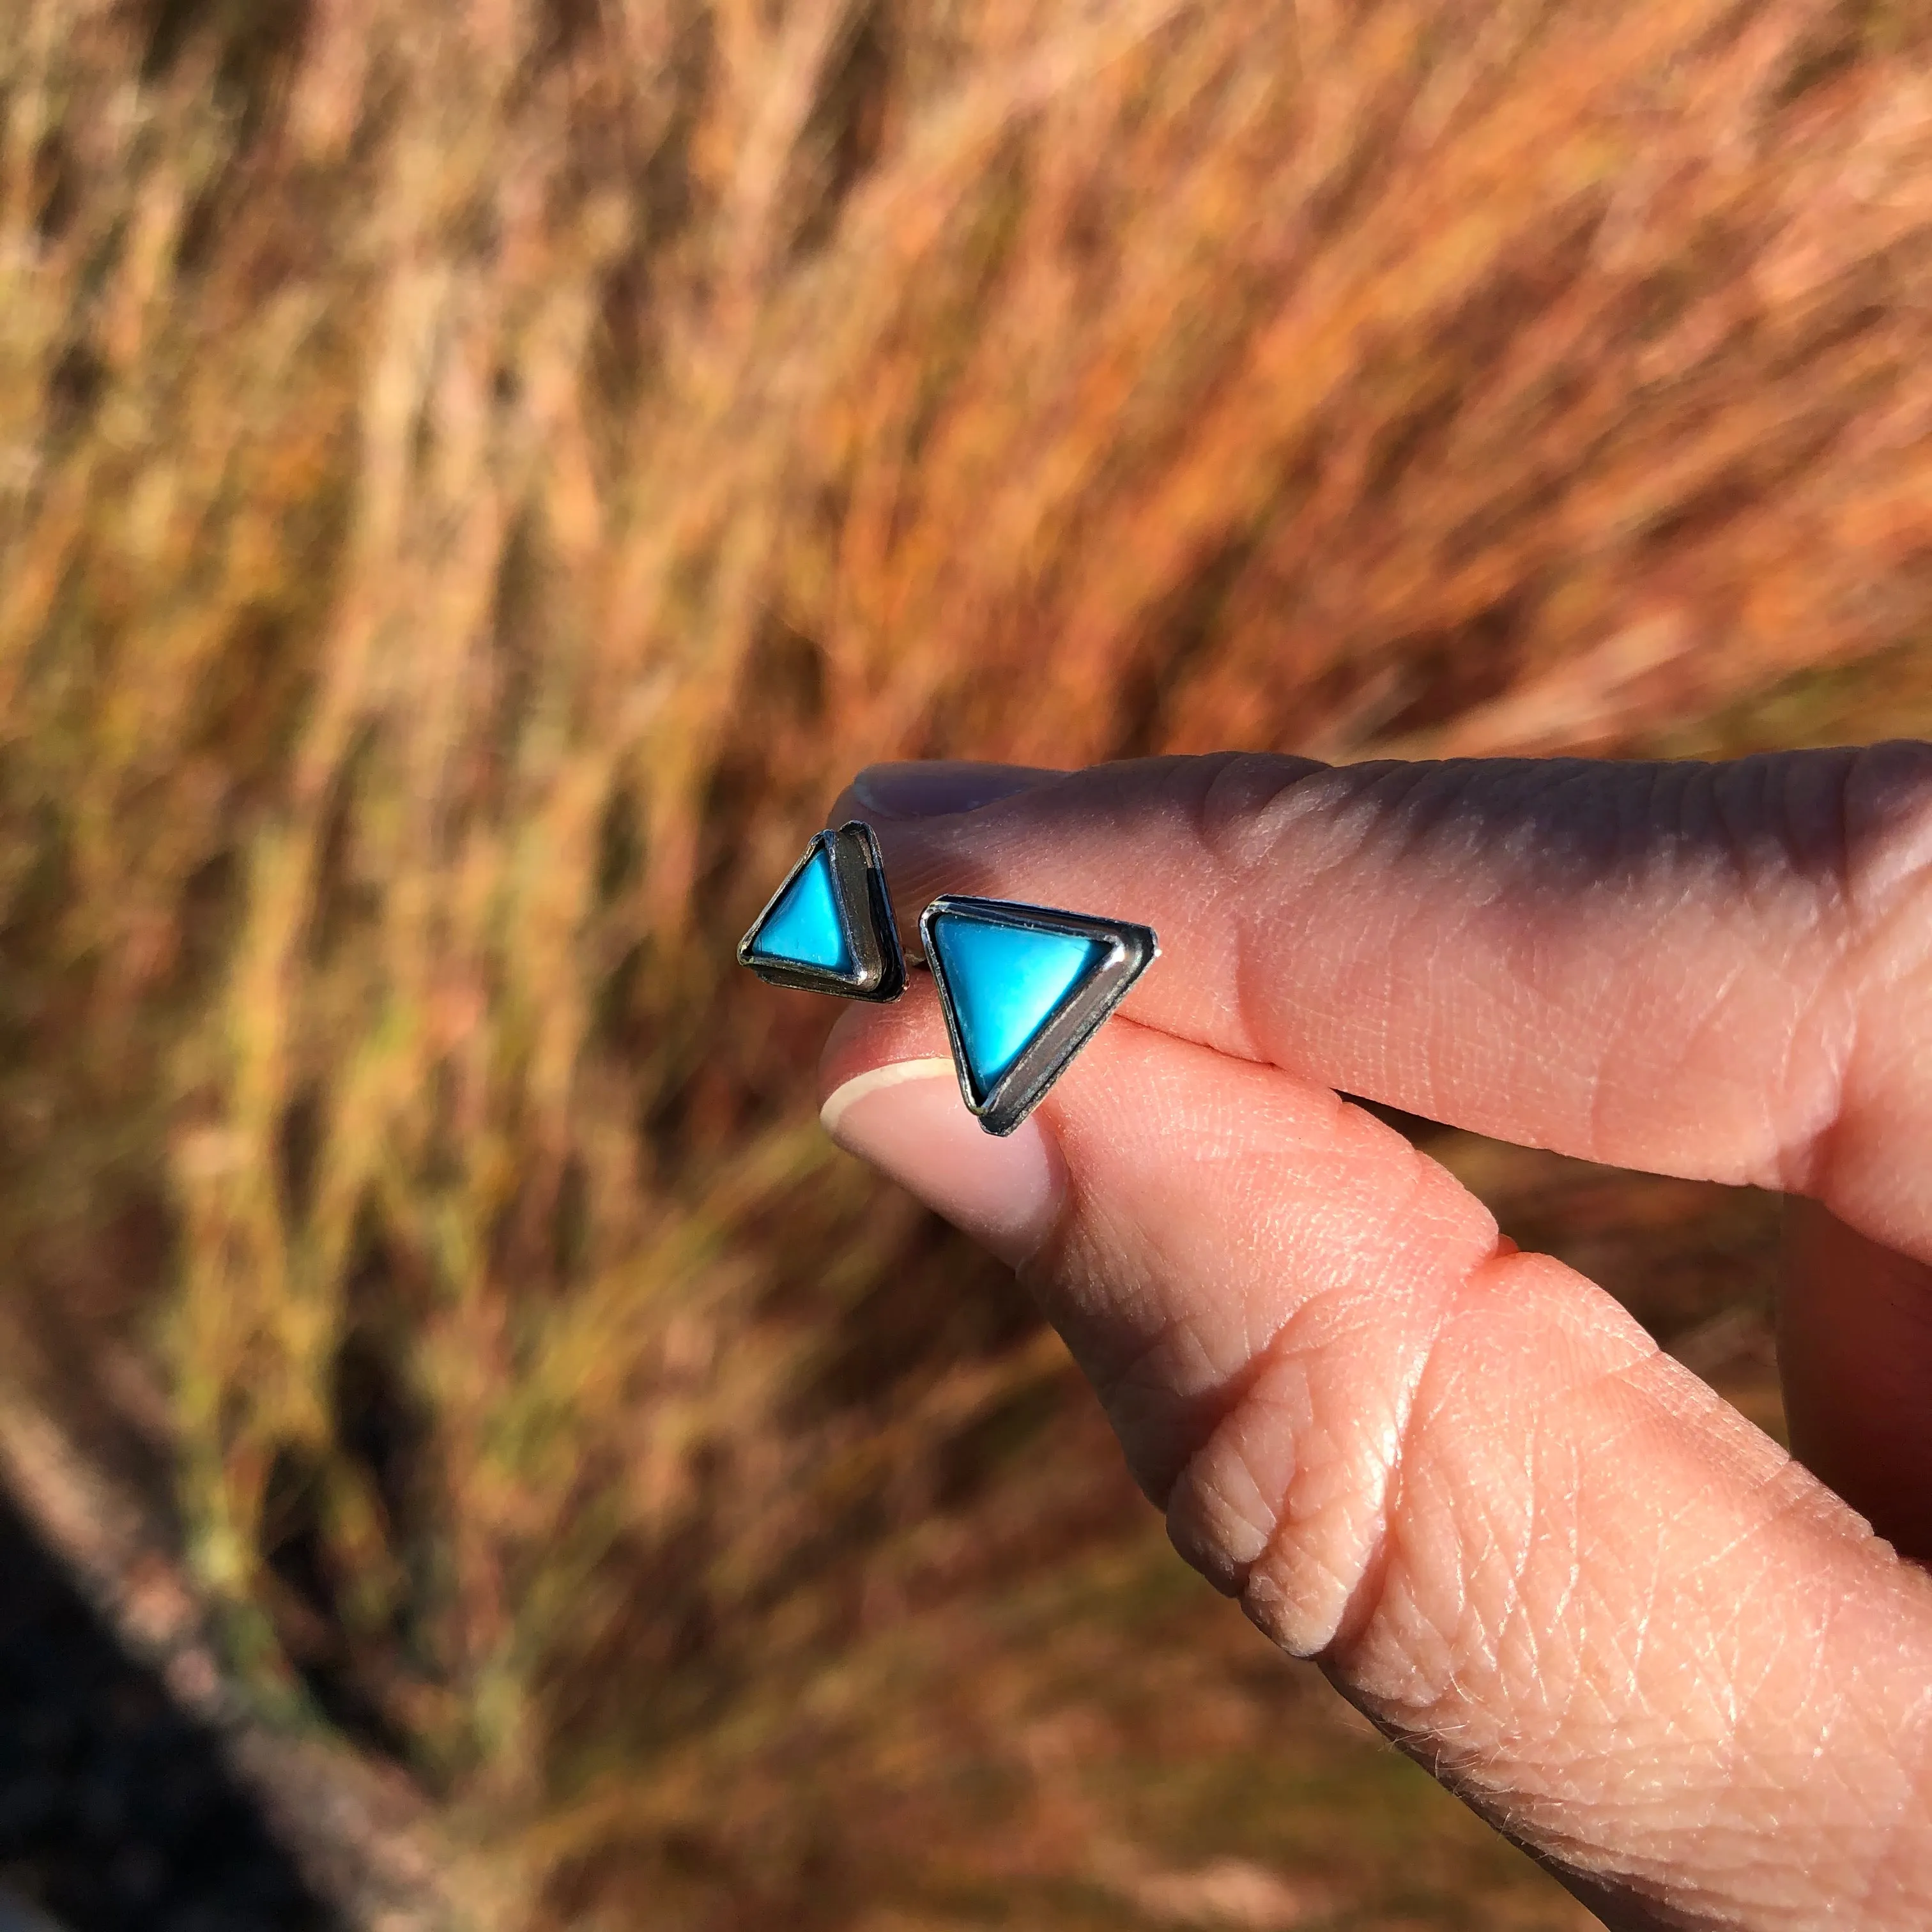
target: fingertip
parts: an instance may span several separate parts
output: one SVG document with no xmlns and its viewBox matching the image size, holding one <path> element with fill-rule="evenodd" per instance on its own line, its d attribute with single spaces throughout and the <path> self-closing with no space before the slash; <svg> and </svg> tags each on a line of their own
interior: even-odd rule
<svg viewBox="0 0 1932 1932">
<path fill-rule="evenodd" d="M 951 1068 L 944 1022 L 927 974 L 914 972 L 904 998 L 886 1005 L 853 1002 L 844 1008 L 831 1028 L 820 1054 L 817 1085 L 822 1112 L 842 1088 L 870 1071 L 892 1065 L 934 1059 Z"/>
<path fill-rule="evenodd" d="M 1036 1118 L 1001 1138 L 983 1132 L 962 1102 L 950 1060 L 924 1058 L 876 1067 L 847 1082 L 827 1097 L 820 1115 L 830 1137 L 1015 1268 L 1037 1250 L 1056 1218 L 1061 1192 L 1058 1161 Z"/>
<path fill-rule="evenodd" d="M 986 1134 L 964 1104 L 932 989 L 922 983 L 907 1000 L 890 1007 L 854 1008 L 835 1025 L 820 1062 L 820 1122 L 830 1138 L 1016 1267 L 1033 1255 L 1056 1219 L 1063 1191 L 1063 1164 L 1037 1115 L 1003 1138 Z"/>
<path fill-rule="evenodd" d="M 966 813 L 1064 776 L 1061 770 L 984 761 L 937 760 L 878 764 L 863 769 L 849 789 L 854 800 L 871 814 L 888 819 L 917 819 Z"/>
<path fill-rule="evenodd" d="M 839 1083 L 824 1100 L 820 1110 L 820 1126 L 836 1141 L 841 1141 L 841 1125 L 854 1108 L 872 1096 L 914 1080 L 945 1080 L 952 1076 L 952 1063 L 939 1057 L 927 1057 L 874 1066 Z"/>
</svg>

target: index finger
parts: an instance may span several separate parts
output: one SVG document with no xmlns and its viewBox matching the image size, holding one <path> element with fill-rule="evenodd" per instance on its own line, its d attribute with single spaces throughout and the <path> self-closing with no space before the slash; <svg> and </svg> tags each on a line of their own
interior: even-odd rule
<svg viewBox="0 0 1932 1932">
<path fill-rule="evenodd" d="M 1932 1130 L 1931 746 L 1898 744 L 1702 764 L 1523 759 L 1342 766 L 1252 754 L 1132 761 L 1060 775 L 1016 774 L 1009 794 L 981 767 L 977 808 L 920 818 L 891 814 L 890 772 L 863 774 L 840 805 L 874 824 L 904 919 L 940 891 L 1019 898 L 1144 922 L 1160 932 L 1165 958 L 1136 987 L 1126 1010 L 1142 1023 L 1436 1120 L 1610 1164 L 1812 1194 L 1875 1240 L 1932 1259 L 1932 1174 L 1902 1154 Z"/>
</svg>

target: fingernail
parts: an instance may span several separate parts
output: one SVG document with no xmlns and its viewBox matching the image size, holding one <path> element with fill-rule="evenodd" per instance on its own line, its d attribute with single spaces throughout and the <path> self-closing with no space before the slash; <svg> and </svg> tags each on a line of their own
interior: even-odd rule
<svg viewBox="0 0 1932 1932">
<path fill-rule="evenodd" d="M 854 792 L 870 811 L 886 818 L 920 818 L 969 812 L 1063 776 L 1051 770 L 961 760 L 877 764 L 861 772 L 854 782 Z"/>
<path fill-rule="evenodd" d="M 820 1121 L 836 1143 L 868 1162 L 1012 1266 L 1018 1266 L 1036 1250 L 1053 1225 L 1061 1193 L 1058 1159 L 1037 1118 L 1030 1118 L 1004 1138 L 986 1134 L 964 1107 L 951 1060 L 934 1058 L 895 1063 L 860 1074 L 836 1090 L 821 1107 Z"/>
</svg>

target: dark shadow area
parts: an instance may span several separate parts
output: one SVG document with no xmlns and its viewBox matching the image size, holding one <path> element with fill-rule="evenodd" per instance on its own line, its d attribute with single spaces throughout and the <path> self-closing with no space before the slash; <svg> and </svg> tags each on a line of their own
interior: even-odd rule
<svg viewBox="0 0 1932 1932">
<path fill-rule="evenodd" d="M 1340 856 L 1355 872 L 1394 868 L 1455 885 L 1470 911 L 1496 906 L 1546 930 L 1580 903 L 1618 892 L 1634 917 L 1660 918 L 1694 892 L 1715 904 L 1797 886 L 1828 906 L 1854 881 L 1882 871 L 1914 835 L 1932 799 L 1932 746 L 1898 740 L 1872 744 L 1709 760 L 1619 760 L 1556 757 L 1377 761 L 1329 767 L 1262 752 L 1102 764 L 987 806 L 970 830 L 902 838 L 890 820 L 879 828 L 902 932 L 914 929 L 925 902 L 939 893 L 1018 897 L 1013 865 L 1065 844 L 1076 850 L 1129 850 L 1142 836 L 1175 850 L 1197 836 L 1205 862 L 1222 863 L 1215 840 L 1241 826 L 1271 840 L 1306 818 L 1316 831 L 1289 835 L 1288 858 Z M 1237 856 L 1247 890 L 1267 892 L 1276 849 L 1249 844 Z M 848 791 L 834 812 L 864 808 Z"/>
<path fill-rule="evenodd" d="M 226 1770 L 214 1738 L 184 1719 L 155 1681 L 128 1658 L 10 1506 L 0 1499 L 0 1894 L 10 1892 L 52 1916 L 66 1932 L 327 1932 L 332 1924 Z"/>
</svg>

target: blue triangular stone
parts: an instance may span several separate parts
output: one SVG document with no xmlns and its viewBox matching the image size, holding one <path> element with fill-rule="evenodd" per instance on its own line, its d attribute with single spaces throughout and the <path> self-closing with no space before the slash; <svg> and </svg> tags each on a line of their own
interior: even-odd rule
<svg viewBox="0 0 1932 1932">
<path fill-rule="evenodd" d="M 830 851 L 822 842 L 805 866 L 787 887 L 758 928 L 747 950 L 756 957 L 843 974 L 854 970 L 851 946 L 840 916 L 833 887 Z"/>
<path fill-rule="evenodd" d="M 1107 945 L 1097 940 L 997 922 L 959 912 L 946 912 L 932 921 L 932 938 L 953 1009 L 968 1075 L 977 1101 L 982 1102 L 1107 952 Z"/>
</svg>

